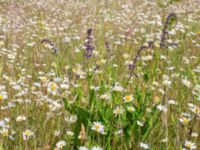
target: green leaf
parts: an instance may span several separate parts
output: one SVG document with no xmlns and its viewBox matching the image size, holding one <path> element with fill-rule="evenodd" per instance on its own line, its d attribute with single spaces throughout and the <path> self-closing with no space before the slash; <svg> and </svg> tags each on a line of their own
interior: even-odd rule
<svg viewBox="0 0 200 150">
<path fill-rule="evenodd" d="M 65 110 L 71 111 L 70 108 L 71 110 L 70 105 L 67 100 L 66 98 L 63 99 Z"/>
<path fill-rule="evenodd" d="M 150 77 L 149 78 L 149 73 L 145 72 L 144 75 L 144 79 L 147 83 L 148 82 Z"/>
<path fill-rule="evenodd" d="M 95 90 L 90 90 L 89 105 L 90 103 L 89 107 L 90 106 L 95 103 L 96 103 L 96 95 Z"/>
<path fill-rule="evenodd" d="M 106 106 L 105 109 L 102 109 L 101 113 L 103 117 L 104 120 L 109 122 L 113 117 L 113 110 L 108 106 Z"/>
<path fill-rule="evenodd" d="M 81 128 L 81 124 L 83 124 L 87 129 L 88 125 L 88 119 L 89 121 L 90 113 L 88 111 L 81 107 L 73 106 L 72 107 L 72 111 L 76 114 L 78 119 L 74 130 L 74 145 L 79 145 L 80 142 L 78 138 Z"/>
<path fill-rule="evenodd" d="M 137 87 L 135 89 L 135 93 L 137 101 L 140 102 L 142 97 L 142 93 L 140 89 Z"/>
<path fill-rule="evenodd" d="M 128 125 L 126 125 L 124 129 L 125 139 L 127 143 L 130 142 L 131 132 L 130 126 Z"/>
<path fill-rule="evenodd" d="M 160 117 L 160 113 L 156 108 L 156 106 L 154 106 L 154 109 L 153 107 L 151 114 L 145 119 L 146 121 L 144 124 L 143 128 L 142 126 L 142 134 L 143 140 L 146 140 L 153 129 L 155 128 L 158 121 Z"/>
</svg>

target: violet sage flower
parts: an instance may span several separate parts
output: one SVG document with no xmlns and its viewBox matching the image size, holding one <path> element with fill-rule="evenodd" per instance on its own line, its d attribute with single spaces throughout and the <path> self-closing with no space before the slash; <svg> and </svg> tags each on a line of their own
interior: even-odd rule
<svg viewBox="0 0 200 150">
<path fill-rule="evenodd" d="M 85 51 L 86 49 L 85 53 L 85 57 L 87 58 L 90 58 L 91 57 L 94 50 L 93 42 L 93 38 L 92 33 L 93 30 L 91 28 L 87 30 L 87 34 L 86 41 L 84 47 L 85 45 Z"/>
</svg>

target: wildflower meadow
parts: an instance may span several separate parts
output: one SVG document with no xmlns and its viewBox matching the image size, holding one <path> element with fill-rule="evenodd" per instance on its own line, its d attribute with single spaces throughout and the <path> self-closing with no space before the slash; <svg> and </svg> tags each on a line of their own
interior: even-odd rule
<svg viewBox="0 0 200 150">
<path fill-rule="evenodd" d="M 0 150 L 147 150 L 200 150 L 200 0 L 0 0 Z"/>
</svg>

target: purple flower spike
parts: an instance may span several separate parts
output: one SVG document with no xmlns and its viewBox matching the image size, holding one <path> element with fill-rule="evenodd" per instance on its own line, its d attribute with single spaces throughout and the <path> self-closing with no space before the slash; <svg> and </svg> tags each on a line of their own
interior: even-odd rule
<svg viewBox="0 0 200 150">
<path fill-rule="evenodd" d="M 92 54 L 94 50 L 93 42 L 92 31 L 93 31 L 91 28 L 87 30 L 87 35 L 85 45 L 85 49 L 86 49 L 85 53 L 85 57 L 88 58 L 92 57 Z"/>
</svg>

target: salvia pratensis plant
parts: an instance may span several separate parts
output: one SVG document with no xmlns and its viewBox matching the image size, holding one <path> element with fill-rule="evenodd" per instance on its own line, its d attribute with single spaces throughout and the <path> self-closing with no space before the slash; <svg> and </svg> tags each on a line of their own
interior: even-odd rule
<svg viewBox="0 0 200 150">
<path fill-rule="evenodd" d="M 50 45 L 54 52 L 55 53 L 59 52 L 58 51 L 58 49 L 55 44 L 56 43 L 54 43 L 50 40 L 46 38 L 45 38 L 41 40 L 41 43 L 46 43 Z"/>
<path fill-rule="evenodd" d="M 144 45 L 140 47 L 137 51 L 135 56 L 131 64 L 129 64 L 129 68 L 130 72 L 129 79 L 128 77 L 127 83 L 127 85 L 134 74 L 135 68 L 136 68 L 136 64 L 138 60 L 141 55 L 141 53 L 143 50 L 150 49 L 154 48 L 154 44 L 151 40 L 149 43 L 148 41 L 148 46 L 144 46 Z"/>
<path fill-rule="evenodd" d="M 177 15 L 174 13 L 170 13 L 167 17 L 164 23 L 164 25 L 161 36 L 160 48 L 165 48 L 169 46 L 167 45 L 166 44 L 166 38 L 168 34 L 167 28 L 168 29 L 170 25 L 173 20 L 177 20 Z M 143 50 L 150 49 L 154 48 L 154 43 L 155 42 L 151 41 L 149 43 L 148 41 L 148 46 L 144 46 L 144 45 L 140 47 L 137 51 L 135 56 L 131 64 L 129 64 L 129 68 L 130 72 L 129 79 L 128 77 L 127 83 L 127 85 L 134 74 L 134 71 L 136 67 L 136 62 L 137 64 L 138 59 L 141 55 L 141 53 Z M 175 43 L 171 43 L 172 46 L 177 46 L 177 44 Z"/>
<path fill-rule="evenodd" d="M 166 43 L 166 39 L 168 34 L 167 28 L 168 29 L 170 25 L 173 20 L 177 20 L 177 15 L 174 13 L 170 13 L 167 17 L 164 23 L 164 25 L 161 36 L 160 48 L 166 48 L 167 47 Z M 177 46 L 177 44 L 176 43 L 172 43 L 172 45 Z"/>
<path fill-rule="evenodd" d="M 93 41 L 92 33 L 93 31 L 91 28 L 87 30 L 87 32 L 86 41 L 84 47 L 85 45 L 85 51 L 86 49 L 85 53 L 85 57 L 87 58 L 90 58 L 91 57 L 94 50 Z"/>
</svg>

